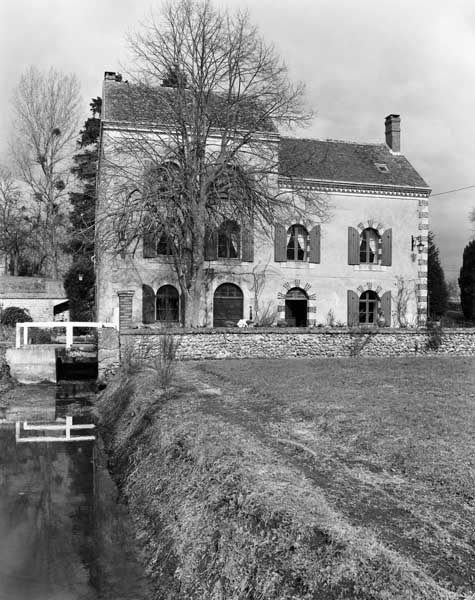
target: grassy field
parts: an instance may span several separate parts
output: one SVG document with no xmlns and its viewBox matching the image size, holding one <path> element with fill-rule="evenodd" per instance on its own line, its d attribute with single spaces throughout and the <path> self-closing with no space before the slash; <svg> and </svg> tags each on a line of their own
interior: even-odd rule
<svg viewBox="0 0 475 600">
<path fill-rule="evenodd" d="M 177 387 L 168 395 L 161 394 L 154 370 L 114 381 L 97 405 L 111 440 L 110 450 L 146 551 L 158 598 L 180 600 L 475 600 L 475 359 L 438 357 L 376 359 L 359 359 L 210 361 L 178 364 Z"/>
<path fill-rule="evenodd" d="M 464 358 L 416 358 L 402 359 L 277 360 L 216 361 L 197 364 L 198 369 L 208 377 L 208 383 L 220 387 L 224 395 L 207 407 L 225 418 L 246 427 L 272 448 L 321 490 L 329 504 L 354 525 L 374 532 L 385 545 L 418 564 L 432 577 L 450 589 L 475 592 L 475 360 Z"/>
</svg>

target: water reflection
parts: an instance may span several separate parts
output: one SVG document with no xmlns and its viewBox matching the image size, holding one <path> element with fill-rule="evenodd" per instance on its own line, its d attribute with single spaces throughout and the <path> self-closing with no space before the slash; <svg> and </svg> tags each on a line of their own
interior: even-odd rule
<svg viewBox="0 0 475 600">
<path fill-rule="evenodd" d="M 97 444 L 93 442 L 16 444 L 13 425 L 3 425 L 0 431 L 0 573 L 0 599 L 29 600 L 145 600 L 151 597 L 142 569 L 136 562 L 128 514 L 124 506 L 117 503 L 117 492 L 105 468 L 104 459 Z"/>
</svg>

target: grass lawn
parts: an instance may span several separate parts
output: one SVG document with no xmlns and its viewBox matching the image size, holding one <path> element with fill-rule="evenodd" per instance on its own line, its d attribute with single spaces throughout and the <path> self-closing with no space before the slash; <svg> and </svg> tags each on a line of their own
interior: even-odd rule
<svg viewBox="0 0 475 600">
<path fill-rule="evenodd" d="M 443 588 L 469 595 L 475 592 L 475 359 L 454 357 L 368 358 L 350 359 L 229 360 L 187 363 L 180 368 L 203 389 L 213 390 L 199 406 L 199 411 L 212 415 L 228 425 L 248 432 L 250 442 L 257 440 L 301 477 L 310 482 L 333 510 L 358 530 L 367 531 L 393 552 L 408 560 Z"/>
</svg>

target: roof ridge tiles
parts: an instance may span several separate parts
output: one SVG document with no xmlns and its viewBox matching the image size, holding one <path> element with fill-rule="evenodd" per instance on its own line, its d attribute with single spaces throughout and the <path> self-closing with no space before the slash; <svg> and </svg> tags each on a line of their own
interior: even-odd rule
<svg viewBox="0 0 475 600">
<path fill-rule="evenodd" d="M 388 148 L 384 142 L 365 142 L 348 140 L 344 140 L 329 138 L 301 137 L 296 137 L 280 135 L 281 140 L 287 140 L 313 142 L 319 142 L 323 143 L 328 142 L 346 144 L 350 145 L 373 146 L 383 147 Z"/>
</svg>

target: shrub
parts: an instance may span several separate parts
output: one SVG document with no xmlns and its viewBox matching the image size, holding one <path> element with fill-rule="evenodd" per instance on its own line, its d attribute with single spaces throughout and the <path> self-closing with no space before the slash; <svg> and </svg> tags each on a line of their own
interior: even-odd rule
<svg viewBox="0 0 475 600">
<path fill-rule="evenodd" d="M 177 351 L 181 342 L 172 335 L 167 332 L 160 336 L 159 350 L 158 355 L 156 355 L 152 358 L 151 365 L 156 373 L 159 385 L 166 393 L 170 388 L 175 372 Z"/>
<path fill-rule="evenodd" d="M 19 322 L 31 322 L 32 319 L 29 313 L 26 309 L 18 307 L 8 307 L 2 311 L 1 318 L 0 320 L 1 324 L 14 327 Z"/>
<path fill-rule="evenodd" d="M 427 324 L 428 336 L 426 343 L 426 349 L 431 350 L 438 351 L 438 350 L 443 342 L 443 330 L 441 324 L 438 322 L 429 321 Z"/>
<path fill-rule="evenodd" d="M 120 350 L 121 362 L 120 364 L 121 368 L 121 376 L 126 379 L 139 372 L 148 364 L 153 348 L 152 344 L 143 342 L 135 346 L 133 342 L 129 342 L 122 345 Z"/>
<path fill-rule="evenodd" d="M 257 312 L 256 310 L 255 325 L 259 327 L 271 327 L 275 323 L 278 313 L 277 309 L 275 307 L 273 302 L 269 302 L 265 304 Z"/>
</svg>

